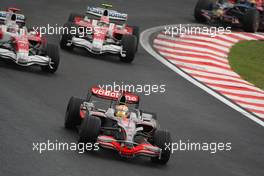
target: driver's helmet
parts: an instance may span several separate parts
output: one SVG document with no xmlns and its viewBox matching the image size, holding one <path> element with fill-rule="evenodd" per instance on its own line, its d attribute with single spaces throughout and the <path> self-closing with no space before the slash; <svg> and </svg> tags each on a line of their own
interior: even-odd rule
<svg viewBox="0 0 264 176">
<path fill-rule="evenodd" d="M 109 26 L 109 23 L 110 21 L 108 16 L 102 16 L 100 19 L 99 23 L 98 21 L 98 26 L 105 26 L 105 27 Z"/>
<path fill-rule="evenodd" d="M 127 118 L 129 115 L 129 110 L 127 106 L 125 105 L 116 105 L 115 110 L 115 116 L 121 118 Z"/>
<path fill-rule="evenodd" d="M 115 108 L 115 116 L 118 117 L 123 118 L 127 118 L 129 115 L 129 110 L 126 104 L 127 104 L 125 95 L 121 95 L 118 100 L 118 103 Z"/>
<path fill-rule="evenodd" d="M 17 24 L 9 24 L 7 27 L 7 32 L 13 33 L 17 33 L 19 30 L 19 28 Z"/>
</svg>

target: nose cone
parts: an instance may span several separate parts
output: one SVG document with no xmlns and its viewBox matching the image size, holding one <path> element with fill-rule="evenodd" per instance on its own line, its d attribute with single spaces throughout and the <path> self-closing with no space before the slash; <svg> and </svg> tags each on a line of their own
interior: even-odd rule
<svg viewBox="0 0 264 176">
<path fill-rule="evenodd" d="M 109 24 L 110 21 L 108 16 L 103 16 L 100 18 L 100 22 L 105 22 L 103 23 Z"/>
<path fill-rule="evenodd" d="M 95 33 L 94 31 L 92 46 L 94 51 L 102 51 L 105 39 L 106 39 L 107 31 L 107 29 L 103 27 L 99 27 L 95 28 Z"/>
<path fill-rule="evenodd" d="M 93 42 L 92 47 L 93 50 L 98 52 L 102 50 L 103 46 L 103 42 L 99 40 L 95 39 Z"/>
<path fill-rule="evenodd" d="M 17 54 L 17 62 L 23 64 L 30 62 L 27 60 L 29 60 L 28 55 L 28 53 L 26 52 L 20 52 L 18 53 Z"/>
</svg>

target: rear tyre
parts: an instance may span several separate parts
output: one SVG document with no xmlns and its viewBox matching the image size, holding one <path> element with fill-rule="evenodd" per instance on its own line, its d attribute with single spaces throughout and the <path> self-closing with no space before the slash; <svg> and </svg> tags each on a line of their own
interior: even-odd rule
<svg viewBox="0 0 264 176">
<path fill-rule="evenodd" d="M 71 97 L 68 103 L 65 115 L 64 127 L 67 129 L 75 129 L 76 127 L 77 126 L 81 124 L 80 109 L 81 104 L 85 101 L 85 100 L 74 97 Z"/>
<path fill-rule="evenodd" d="M 131 26 L 132 30 L 133 28 L 133 33 L 132 34 L 137 38 L 136 51 L 138 50 L 139 41 L 140 37 L 139 39 L 140 35 L 140 28 L 137 26 Z"/>
<path fill-rule="evenodd" d="M 152 162 L 164 165 L 165 164 L 169 161 L 171 153 L 170 149 L 166 148 L 166 144 L 167 145 L 171 144 L 171 137 L 169 132 L 168 131 L 158 130 L 154 133 L 153 140 L 153 144 L 161 149 L 162 149 L 161 155 L 160 159 L 159 157 L 151 158 Z"/>
<path fill-rule="evenodd" d="M 60 43 L 60 47 L 63 49 L 67 50 L 71 50 L 75 47 L 72 45 L 68 45 L 71 41 L 73 37 L 73 36 L 69 31 L 71 30 L 71 28 L 75 26 L 73 23 L 67 22 L 69 23 L 64 24 L 64 28 L 65 28 L 69 29 L 65 31 L 68 31 L 68 32 L 62 34 L 61 36 Z"/>
<path fill-rule="evenodd" d="M 51 64 L 50 62 L 50 64 L 45 66 L 41 66 L 42 71 L 50 73 L 55 73 L 57 71 L 60 61 L 59 51 L 58 46 L 57 46 L 53 44 L 47 44 L 46 47 L 46 52 L 47 56 L 49 56 Z"/>
<path fill-rule="evenodd" d="M 254 33 L 258 31 L 260 22 L 260 15 L 258 10 L 256 9 L 249 9 L 245 14 L 243 18 L 243 28 L 245 32 L 250 32 Z"/>
<path fill-rule="evenodd" d="M 94 144 L 97 140 L 98 137 L 100 133 L 101 125 L 101 120 L 97 117 L 93 116 L 89 116 L 87 115 L 83 121 L 82 121 L 79 133 L 79 143 L 89 143 Z"/>
<path fill-rule="evenodd" d="M 134 60 L 135 55 L 137 46 L 137 40 L 136 36 L 132 35 L 125 35 L 122 37 L 121 44 L 123 47 L 123 51 L 125 51 L 126 56 L 123 56 L 125 57 L 120 56 L 120 60 L 123 62 L 130 63 Z"/>
<path fill-rule="evenodd" d="M 74 22 L 74 21 L 76 17 L 83 18 L 84 18 L 84 15 L 76 13 L 71 13 L 68 18 L 68 22 Z"/>
<path fill-rule="evenodd" d="M 195 7 L 194 12 L 194 16 L 196 20 L 197 21 L 202 23 L 206 22 L 206 18 L 202 15 L 202 10 L 213 10 L 213 6 L 216 2 L 218 0 L 198 0 L 198 1 Z"/>
</svg>

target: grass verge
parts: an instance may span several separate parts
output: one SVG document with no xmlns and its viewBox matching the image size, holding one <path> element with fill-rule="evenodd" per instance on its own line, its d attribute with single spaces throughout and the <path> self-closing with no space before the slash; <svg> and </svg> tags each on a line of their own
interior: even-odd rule
<svg viewBox="0 0 264 176">
<path fill-rule="evenodd" d="M 243 79 L 253 84 L 257 87 L 264 89 L 264 41 L 241 41 L 232 47 L 228 57 L 231 66 L 233 70 L 239 74 Z"/>
</svg>

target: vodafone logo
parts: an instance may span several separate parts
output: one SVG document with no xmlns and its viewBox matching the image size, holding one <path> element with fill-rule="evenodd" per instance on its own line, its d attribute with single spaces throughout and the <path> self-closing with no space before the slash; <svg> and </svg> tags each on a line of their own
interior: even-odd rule
<svg viewBox="0 0 264 176">
<path fill-rule="evenodd" d="M 113 99 L 117 100 L 120 95 L 120 93 L 118 92 L 113 92 L 98 88 L 97 87 L 93 87 L 92 89 L 92 93 L 100 96 Z M 125 96 L 127 100 L 127 101 L 136 103 L 137 101 L 138 103 L 138 96 L 132 94 L 128 94 L 128 92 Z"/>
<path fill-rule="evenodd" d="M 108 91 L 98 88 L 92 88 L 92 92 L 95 94 L 102 96 L 110 97 L 117 98 L 118 98 L 119 94 L 118 92 L 114 92 Z"/>
</svg>

